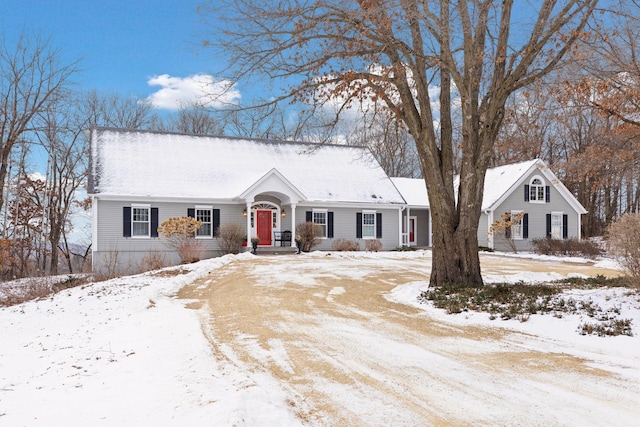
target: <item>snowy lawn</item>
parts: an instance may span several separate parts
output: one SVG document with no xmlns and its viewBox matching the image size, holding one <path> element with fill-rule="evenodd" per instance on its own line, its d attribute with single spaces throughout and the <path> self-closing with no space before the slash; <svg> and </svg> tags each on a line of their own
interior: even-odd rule
<svg viewBox="0 0 640 427">
<path fill-rule="evenodd" d="M 0 309 L 0 426 L 147 425 L 278 426 L 311 425 L 541 425 L 630 425 L 640 418 L 640 295 L 625 289 L 568 290 L 572 297 L 620 307 L 621 317 L 632 319 L 633 337 L 580 336 L 576 331 L 584 316 L 531 316 L 527 322 L 490 320 L 488 313 L 447 314 L 428 305 L 418 304 L 416 298 L 427 283 L 421 278 L 429 271 L 430 251 L 390 253 L 314 253 L 307 255 L 274 257 L 230 256 L 65 290 L 48 298 Z M 481 255 L 486 281 L 544 281 L 572 275 L 615 274 L 610 263 L 592 265 L 586 260 L 530 259 L 495 255 Z M 189 286 L 191 291 L 177 298 L 178 291 Z"/>
</svg>

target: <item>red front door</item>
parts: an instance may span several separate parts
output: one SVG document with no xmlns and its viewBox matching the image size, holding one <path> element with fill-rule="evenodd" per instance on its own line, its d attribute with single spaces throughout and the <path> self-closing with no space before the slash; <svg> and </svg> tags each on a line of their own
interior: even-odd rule
<svg viewBox="0 0 640 427">
<path fill-rule="evenodd" d="M 271 245 L 272 233 L 272 210 L 257 210 L 257 221 L 256 223 L 257 227 L 256 233 L 260 240 L 259 245 Z"/>
</svg>

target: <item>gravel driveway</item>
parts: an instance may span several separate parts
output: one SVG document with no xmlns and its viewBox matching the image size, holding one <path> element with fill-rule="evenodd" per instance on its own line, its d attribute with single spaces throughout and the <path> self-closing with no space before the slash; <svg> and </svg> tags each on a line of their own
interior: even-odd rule
<svg viewBox="0 0 640 427">
<path fill-rule="evenodd" d="M 430 256 L 402 259 L 394 258 L 302 255 L 296 256 L 262 257 L 232 263 L 182 290 L 180 297 L 199 300 L 192 307 L 207 311 L 205 330 L 218 360 L 250 371 L 267 373 L 278 380 L 289 397 L 289 403 L 304 425 L 353 426 L 572 425 L 630 425 L 640 420 L 639 383 L 615 372 L 629 369 L 628 360 L 610 360 L 604 366 L 601 355 L 566 348 L 563 343 L 502 328 L 497 321 L 495 327 L 466 326 L 433 317 L 421 309 L 389 301 L 385 296 L 396 286 L 410 282 L 426 280 L 430 269 Z M 571 273 L 617 275 L 614 271 L 578 264 L 536 261 L 482 255 L 483 272 L 490 274 L 524 271 L 550 271 L 565 275 Z"/>
</svg>

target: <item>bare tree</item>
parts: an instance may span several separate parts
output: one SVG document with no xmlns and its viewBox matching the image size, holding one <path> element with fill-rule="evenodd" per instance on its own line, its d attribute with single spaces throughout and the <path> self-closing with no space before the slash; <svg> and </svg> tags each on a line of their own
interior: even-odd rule
<svg viewBox="0 0 640 427">
<path fill-rule="evenodd" d="M 225 132 L 223 126 L 218 118 L 214 117 L 214 113 L 209 109 L 205 107 L 196 105 L 179 109 L 176 115 L 169 118 L 166 130 L 176 131 L 182 133 L 205 135 L 221 135 Z"/>
<path fill-rule="evenodd" d="M 598 91 L 607 93 L 606 97 L 594 97 L 589 100 L 592 105 L 634 127 L 640 128 L 640 119 L 637 114 L 640 108 L 640 3 L 636 0 L 618 0 L 604 17 L 595 22 L 592 29 L 593 38 L 587 48 L 589 52 L 582 53 L 586 58 L 584 62 L 585 68 L 592 76 L 598 80 Z"/>
<path fill-rule="evenodd" d="M 72 258 L 73 252 L 66 235 L 72 228 L 70 218 L 75 209 L 87 209 L 89 205 L 77 197 L 78 191 L 86 182 L 88 170 L 89 142 L 84 132 L 92 126 L 110 126 L 134 129 L 150 127 L 154 119 L 150 104 L 115 94 L 100 94 L 94 90 L 84 94 L 80 94 L 68 92 L 63 94 L 55 108 L 50 108 L 39 115 L 40 130 L 37 134 L 40 143 L 48 155 L 48 163 L 46 191 L 47 197 L 46 203 L 47 235 L 51 253 L 49 264 L 50 274 L 57 274 L 59 265 L 59 252 L 64 255 L 69 272 L 73 270 Z"/>
<path fill-rule="evenodd" d="M 543 0 L 534 4 L 518 3 L 518 14 L 513 13 L 514 0 L 488 1 L 348 0 L 291 1 L 267 3 L 258 0 L 210 1 L 211 8 L 201 8 L 216 17 L 224 14 L 226 27 L 214 33 L 221 41 L 205 41 L 205 45 L 217 44 L 231 54 L 238 77 L 256 73 L 271 79 L 295 77 L 291 87 L 281 98 L 337 102 L 346 107 L 354 99 L 366 99 L 384 106 L 406 126 L 414 141 L 428 190 L 433 222 L 433 264 L 430 281 L 434 285 L 456 283 L 477 286 L 483 285 L 479 264 L 477 230 L 480 215 L 485 172 L 491 161 L 493 146 L 503 121 L 505 103 L 512 94 L 539 79 L 557 67 L 578 38 L 597 4 L 597 0 Z M 454 103 L 460 101 L 460 186 L 454 188 Z M 438 103 L 435 109 L 430 90 L 439 87 Z M 511 31 L 516 20 L 519 31 Z"/>
<path fill-rule="evenodd" d="M 47 199 L 46 206 L 48 240 L 51 248 L 50 269 L 50 274 L 58 274 L 58 254 L 60 250 L 65 255 L 69 269 L 72 270 L 70 249 L 66 243 L 65 233 L 70 229 L 70 215 L 75 204 L 78 190 L 86 181 L 88 169 L 89 145 L 84 132 L 88 122 L 87 116 L 79 114 L 75 107 L 78 103 L 74 95 L 68 92 L 65 104 L 61 101 L 55 109 L 51 108 L 39 116 L 43 127 L 38 134 L 41 144 L 48 154 L 48 164 L 46 188 Z"/>
<path fill-rule="evenodd" d="M 132 97 L 126 97 L 116 93 L 103 94 L 94 90 L 86 93 L 80 98 L 77 107 L 82 117 L 87 121 L 83 124 L 88 127 L 93 126 L 99 126 L 123 128 L 128 129 L 153 129 L 157 119 L 152 112 L 152 107 L 150 102 Z"/>
<path fill-rule="evenodd" d="M 218 115 L 223 126 L 226 134 L 240 137 L 257 138 L 276 140 L 306 140 L 312 142 L 329 142 L 336 135 L 327 123 L 332 121 L 312 106 L 305 105 L 303 109 L 287 110 L 282 104 L 265 101 L 256 106 L 219 111 Z"/>
<path fill-rule="evenodd" d="M 34 130 L 34 117 L 45 111 L 57 102 L 60 94 L 77 70 L 77 63 L 62 64 L 60 51 L 53 47 L 50 41 L 41 37 L 21 34 L 14 47 L 7 46 L 6 38 L 2 37 L 0 49 L 0 189 L 5 190 L 9 161 L 13 149 L 27 133 Z M 0 211 L 5 203 L 4 191 L 0 192 Z"/>
<path fill-rule="evenodd" d="M 366 115 L 360 123 L 354 126 L 352 134 L 346 138 L 351 143 L 368 147 L 376 158 L 387 175 L 393 177 L 407 177 L 411 178 L 420 177 L 420 165 L 413 140 L 403 123 L 383 112 L 378 114 Z"/>
</svg>

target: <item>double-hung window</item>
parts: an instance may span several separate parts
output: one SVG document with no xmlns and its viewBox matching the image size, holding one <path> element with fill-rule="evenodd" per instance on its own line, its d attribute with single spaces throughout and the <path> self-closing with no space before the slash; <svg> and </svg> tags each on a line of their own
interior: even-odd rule
<svg viewBox="0 0 640 427">
<path fill-rule="evenodd" d="M 556 239 L 563 239 L 563 212 L 551 212 L 551 238 Z"/>
<path fill-rule="evenodd" d="M 362 216 L 362 239 L 372 239 L 376 238 L 376 211 L 363 211 Z"/>
<path fill-rule="evenodd" d="M 150 206 L 137 206 L 133 205 L 131 211 L 132 215 L 131 216 L 131 237 L 150 237 Z"/>
<path fill-rule="evenodd" d="M 212 237 L 213 228 L 212 213 L 212 207 L 198 207 L 198 205 L 195 209 L 195 219 L 202 223 L 201 227 L 197 230 L 196 235 L 197 238 L 201 238 Z"/>
<path fill-rule="evenodd" d="M 523 240 L 523 221 L 524 211 L 511 211 L 511 238 L 515 240 Z"/>
<path fill-rule="evenodd" d="M 327 210 L 314 209 L 312 215 L 312 222 L 320 226 L 322 230 L 321 238 L 327 238 Z"/>
</svg>

